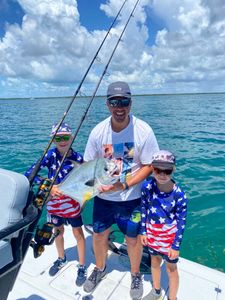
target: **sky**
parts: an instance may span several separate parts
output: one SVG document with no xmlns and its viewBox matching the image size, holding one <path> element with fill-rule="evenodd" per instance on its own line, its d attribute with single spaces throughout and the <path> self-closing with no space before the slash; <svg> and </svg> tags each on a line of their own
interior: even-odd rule
<svg viewBox="0 0 225 300">
<path fill-rule="evenodd" d="M 97 94 L 105 95 L 108 84 L 118 80 L 128 82 L 133 94 L 198 93 L 211 92 L 225 92 L 225 0 L 140 0 L 132 17 L 113 56 L 106 73 L 99 87 Z M 35 97 L 53 97 L 70 96 L 74 94 L 124 0 L 0 0 L 0 98 Z M 126 0 L 122 11 L 104 44 L 88 74 L 81 89 L 81 95 L 92 95 L 107 64 L 135 4 L 137 0 Z"/>
</svg>

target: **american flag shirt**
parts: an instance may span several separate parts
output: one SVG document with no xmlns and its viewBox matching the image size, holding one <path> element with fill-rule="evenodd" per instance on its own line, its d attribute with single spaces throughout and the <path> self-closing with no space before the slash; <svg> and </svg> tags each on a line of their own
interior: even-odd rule
<svg viewBox="0 0 225 300">
<path fill-rule="evenodd" d="M 48 170 L 48 178 L 52 181 L 60 164 L 62 159 L 62 156 L 56 147 L 48 151 L 42 161 L 40 166 L 40 170 L 46 167 Z M 65 159 L 59 173 L 55 182 L 55 184 L 59 184 L 75 166 L 75 163 L 79 163 L 79 164 L 83 162 L 83 156 L 77 152 L 75 152 L 72 148 L 71 151 L 71 155 L 65 158 Z M 26 171 L 25 176 L 28 177 L 31 173 L 36 164 L 37 163 L 33 164 L 31 168 Z M 35 183 L 39 184 L 41 183 L 41 179 L 38 175 L 35 179 Z"/>
<path fill-rule="evenodd" d="M 47 209 L 49 213 L 55 215 L 66 218 L 70 218 L 77 217 L 80 213 L 80 205 L 76 200 L 64 195 L 58 198 L 52 197 L 47 203 Z M 44 168 L 48 168 L 48 178 L 52 180 L 53 179 L 60 164 L 62 159 L 62 156 L 56 147 L 48 151 L 42 161 L 40 166 L 40 170 Z M 70 156 L 66 157 L 61 168 L 59 173 L 56 179 L 55 184 L 59 184 L 68 174 L 75 166 L 76 162 L 79 164 L 83 162 L 83 156 L 72 149 L 71 148 L 71 152 Z M 33 164 L 31 168 L 25 173 L 28 178 L 36 164 Z M 35 179 L 36 184 L 41 184 L 41 179 L 38 175 Z"/>
<path fill-rule="evenodd" d="M 159 252 L 167 255 L 170 248 L 179 251 L 180 245 L 182 240 L 186 222 L 187 210 L 187 199 L 185 193 L 174 183 L 172 191 L 168 193 L 162 192 L 157 188 L 156 180 L 153 178 L 148 181 L 145 181 L 142 186 L 141 203 L 141 233 L 147 236 L 148 246 Z"/>
</svg>

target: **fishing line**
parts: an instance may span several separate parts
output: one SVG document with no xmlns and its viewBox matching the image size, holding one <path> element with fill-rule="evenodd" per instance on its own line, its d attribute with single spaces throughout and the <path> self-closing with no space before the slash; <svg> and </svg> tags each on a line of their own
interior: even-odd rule
<svg viewBox="0 0 225 300">
<path fill-rule="evenodd" d="M 75 140 L 84 121 L 88 112 L 93 101 L 97 91 L 104 76 L 112 59 L 117 48 L 128 25 L 130 21 L 131 17 L 133 17 L 134 12 L 140 0 L 137 0 L 133 8 L 121 33 L 113 50 L 103 71 L 97 84 L 93 94 L 85 111 L 83 115 L 71 141 L 70 146 L 72 145 Z M 49 196 L 51 189 L 54 184 L 59 173 L 62 165 L 64 161 L 70 150 L 70 147 L 68 147 L 68 149 L 63 156 L 59 166 L 53 179 L 49 188 L 49 192 L 46 198 Z"/>
<path fill-rule="evenodd" d="M 94 56 L 80 83 L 71 100 L 66 110 L 63 114 L 63 116 L 61 120 L 58 124 L 54 134 L 50 140 L 42 155 L 42 156 L 38 161 L 35 166 L 28 178 L 31 188 L 35 177 L 38 173 L 40 169 L 41 163 L 49 149 L 52 144 L 57 133 L 59 129 L 67 115 L 79 92 L 83 83 L 87 76 L 93 64 L 97 58 L 100 51 L 105 41 L 114 25 L 118 18 L 125 4 L 128 0 L 125 0 L 119 10 L 117 14 L 109 28 L 97 51 Z"/>
</svg>

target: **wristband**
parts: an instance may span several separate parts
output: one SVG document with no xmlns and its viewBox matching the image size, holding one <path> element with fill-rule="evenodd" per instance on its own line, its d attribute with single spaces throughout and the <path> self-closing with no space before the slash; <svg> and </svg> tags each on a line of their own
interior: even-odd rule
<svg viewBox="0 0 225 300">
<path fill-rule="evenodd" d="M 124 186 L 125 186 L 124 190 L 128 190 L 129 188 L 129 186 L 127 182 L 124 182 Z"/>
</svg>

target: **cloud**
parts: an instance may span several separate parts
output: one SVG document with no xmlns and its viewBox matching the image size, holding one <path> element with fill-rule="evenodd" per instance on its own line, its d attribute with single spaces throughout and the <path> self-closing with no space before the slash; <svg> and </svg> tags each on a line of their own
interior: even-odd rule
<svg viewBox="0 0 225 300">
<path fill-rule="evenodd" d="M 28 77 L 39 80 L 54 81 L 63 81 L 64 76 L 68 79 L 73 77 L 75 66 L 79 66 L 83 53 L 89 53 L 88 48 L 85 41 L 88 36 L 87 30 L 79 25 L 79 16 L 76 5 L 74 5 L 74 1 L 46 1 L 40 0 L 36 1 L 24 0 L 20 0 L 20 4 L 25 12 L 21 28 L 17 24 L 9 25 L 6 33 L 0 45 L 1 60 L 0 65 L 1 74 L 8 76 L 20 76 L 23 78 Z"/>
<path fill-rule="evenodd" d="M 224 74 L 224 54 L 221 52 L 225 45 L 225 41 L 223 37 L 225 21 L 221 17 L 222 14 L 213 13 L 211 5 L 205 1 L 204 2 L 198 1 L 174 1 L 173 6 L 170 1 L 154 1 L 152 8 L 159 17 L 164 19 L 168 27 L 158 32 L 156 39 L 156 45 L 152 47 L 153 60 L 152 65 L 152 70 L 158 72 L 164 79 L 165 84 L 171 82 L 175 85 L 182 83 L 182 87 L 184 91 L 188 91 L 188 87 L 192 86 L 192 90 L 188 92 L 197 91 L 224 91 L 224 85 L 222 77 Z M 224 6 L 220 0 L 216 3 L 224 10 Z M 186 83 L 186 89 L 183 88 Z M 208 84 L 208 90 L 205 89 Z"/>
<path fill-rule="evenodd" d="M 43 82 L 65 86 L 67 84 L 78 83 L 100 44 L 106 32 L 95 30 L 89 32 L 80 24 L 76 1 L 72 0 L 56 0 L 52 1 L 38 0 L 18 0 L 25 14 L 21 26 L 17 24 L 8 25 L 6 33 L 0 44 L 0 73 L 7 78 L 15 78 L 32 81 Z M 127 74 L 133 71 L 138 64 L 139 57 L 143 56 L 142 50 L 147 36 L 147 28 L 144 26 L 140 29 L 136 24 L 132 19 L 123 40 L 120 44 L 112 63 L 112 67 L 109 71 L 111 74 L 125 70 L 122 76 L 124 80 Z M 88 77 L 88 81 L 96 84 L 98 78 L 95 74 L 100 74 L 100 69 L 103 70 L 118 39 L 128 15 L 131 11 L 130 6 L 126 5 L 119 22 L 113 30 L 110 37 L 103 48 L 96 65 L 90 73 Z M 100 7 L 110 16 L 114 17 L 120 5 L 120 1 L 111 1 L 108 5 Z M 141 7 L 139 9 L 139 19 L 144 19 L 144 13 Z M 135 46 L 139 44 L 140 48 Z"/>
<path fill-rule="evenodd" d="M 186 92 L 224 91 L 225 57 L 224 58 L 225 38 L 225 5 L 222 0 L 211 1 L 207 0 L 183 0 L 142 0 L 137 7 L 134 15 L 129 24 L 110 64 L 107 75 L 100 87 L 100 93 L 104 92 L 108 83 L 114 80 L 124 80 L 129 82 L 137 93 Z M 17 24 L 8 25 L 5 36 L 0 40 L 0 64 L 1 84 L 6 94 L 23 93 L 39 95 L 54 95 L 73 94 L 74 89 L 79 83 L 101 42 L 106 32 L 98 30 L 89 31 L 81 25 L 77 2 L 73 0 L 17 0 L 25 13 L 21 27 Z M 98 59 L 87 78 L 87 87 L 83 88 L 91 94 L 116 44 L 136 0 L 128 0 L 129 4 L 125 5 L 120 17 L 100 53 Z M 121 0 L 110 0 L 100 5 L 100 9 L 111 19 L 115 17 L 121 4 Z M 151 14 L 163 23 L 165 27 L 157 31 L 154 45 L 148 44 L 151 21 Z M 21 87 L 18 91 L 14 86 L 18 88 L 21 83 Z"/>
</svg>

